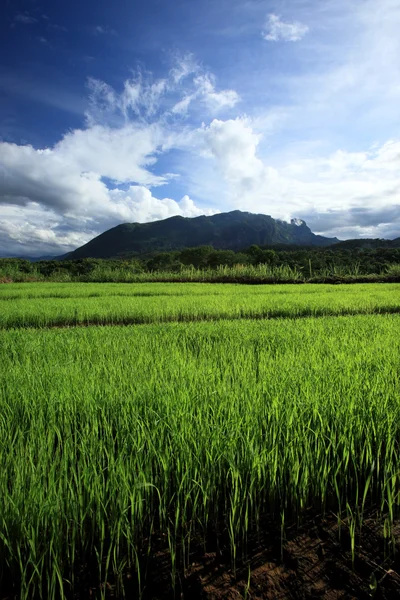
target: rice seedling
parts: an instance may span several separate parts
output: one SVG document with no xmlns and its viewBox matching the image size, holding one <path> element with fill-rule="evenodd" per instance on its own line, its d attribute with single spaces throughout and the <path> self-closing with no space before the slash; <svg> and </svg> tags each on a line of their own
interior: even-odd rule
<svg viewBox="0 0 400 600">
<path fill-rule="evenodd" d="M 141 327 L 103 327 L 0 331 L 0 501 L 0 589 L 21 599 L 70 597 L 89 581 L 105 599 L 110 581 L 121 598 L 125 596 L 127 571 L 136 583 L 136 596 L 145 595 L 157 551 L 161 545 L 170 563 L 171 582 L 176 585 L 189 563 L 193 546 L 200 538 L 205 546 L 212 530 L 220 541 L 227 540 L 233 570 L 246 553 L 248 535 L 262 529 L 266 516 L 281 526 L 283 540 L 287 523 L 300 520 L 309 505 L 324 513 L 331 511 L 348 524 L 355 557 L 364 510 L 377 505 L 390 553 L 393 525 L 399 513 L 400 389 L 399 385 L 400 315 L 366 315 L 260 321 L 248 320 L 151 324 Z M 222 293 L 217 306 L 231 306 Z M 169 296 L 163 296 L 158 309 L 162 313 Z M 329 296 L 325 306 L 332 310 L 335 296 Z M 371 306 L 382 306 L 374 292 Z M 308 303 L 316 302 L 310 293 Z"/>
</svg>

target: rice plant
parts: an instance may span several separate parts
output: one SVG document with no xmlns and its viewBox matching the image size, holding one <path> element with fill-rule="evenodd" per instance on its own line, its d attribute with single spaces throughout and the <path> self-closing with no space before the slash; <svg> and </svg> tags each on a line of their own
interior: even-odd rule
<svg viewBox="0 0 400 600">
<path fill-rule="evenodd" d="M 309 505 L 324 513 L 331 510 L 350 526 L 354 556 L 358 549 L 358 537 L 365 509 L 375 505 L 384 522 L 383 531 L 390 547 L 392 527 L 399 513 L 400 391 L 399 381 L 400 321 L 399 315 L 361 315 L 265 321 L 228 321 L 151 324 L 141 327 L 103 327 L 0 331 L 0 567 L 0 589 L 19 598 L 69 598 L 89 580 L 100 598 L 107 596 L 107 583 L 112 580 L 118 597 L 124 597 L 127 571 L 135 578 L 137 597 L 146 593 L 153 558 L 161 539 L 170 562 L 171 584 L 184 576 L 195 540 L 202 539 L 206 547 L 210 530 L 228 541 L 233 572 L 246 553 L 248 535 L 262 529 L 266 516 L 282 526 L 282 540 L 287 522 L 299 520 Z M 164 310 L 165 296 L 159 299 L 159 311 Z"/>
</svg>

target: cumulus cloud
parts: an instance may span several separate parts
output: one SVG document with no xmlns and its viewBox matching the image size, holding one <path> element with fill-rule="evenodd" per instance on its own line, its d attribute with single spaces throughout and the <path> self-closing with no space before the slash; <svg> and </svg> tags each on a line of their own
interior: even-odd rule
<svg viewBox="0 0 400 600">
<path fill-rule="evenodd" d="M 156 153 L 162 141 L 162 130 L 156 125 L 143 126 L 134 124 L 130 124 L 117 129 L 97 125 L 84 130 L 76 130 L 66 135 L 54 148 L 51 152 L 55 158 L 69 164 L 77 171 L 84 173 L 95 173 L 100 176 L 109 178 L 120 183 L 132 181 L 146 185 L 159 185 L 166 182 L 166 177 L 155 175 L 146 168 L 156 163 Z"/>
<path fill-rule="evenodd" d="M 202 152 L 202 161 L 197 161 L 196 171 L 190 172 L 190 160 L 186 166 L 186 176 L 190 181 L 189 191 L 201 200 L 215 195 L 226 206 L 266 213 L 285 219 L 301 216 L 317 233 L 344 238 L 359 237 L 400 237 L 400 132 L 397 119 L 400 96 L 400 71 L 398 59 L 400 52 L 400 4 L 393 0 L 381 0 L 379 12 L 372 0 L 351 3 L 339 0 L 335 3 L 312 4 L 303 1 L 297 15 L 301 23 L 306 12 L 311 32 L 307 42 L 294 49 L 288 47 L 283 70 L 278 74 L 271 68 L 268 72 L 268 94 L 273 96 L 277 104 L 244 108 L 256 118 L 215 120 L 201 130 L 196 151 Z M 267 94 L 261 83 L 256 88 L 263 102 Z M 271 32 L 268 24 L 264 35 L 278 38 L 278 29 Z M 296 62 L 296 70 L 290 63 L 293 57 Z"/>
<path fill-rule="evenodd" d="M 35 149 L 31 146 L 21 146 L 9 143 L 0 143 L 0 162 L 2 173 L 0 188 L 0 203 L 23 205 L 33 201 L 47 207 L 62 210 L 73 209 L 77 204 L 89 211 L 95 210 L 97 205 L 107 193 L 107 188 L 102 182 L 102 178 L 106 177 L 120 183 L 133 181 L 143 185 L 158 185 L 166 181 L 165 177 L 154 175 L 146 168 L 155 162 L 154 154 L 158 146 L 158 132 L 151 127 L 144 129 L 132 125 L 116 130 L 98 126 L 85 130 L 76 130 L 68 134 L 57 144 L 53 148 Z"/>
<path fill-rule="evenodd" d="M 59 255 L 67 252 L 86 243 L 94 236 L 94 232 L 87 230 L 76 231 L 70 230 L 65 221 L 53 212 L 44 209 L 36 203 L 31 203 L 25 207 L 9 205 L 1 208 L 2 219 L 0 221 L 0 256 L 34 256 Z"/>
<path fill-rule="evenodd" d="M 266 213 L 281 219 L 303 218 L 316 233 L 340 237 L 395 237 L 400 235 L 400 143 L 396 129 L 382 134 L 382 123 L 393 124 L 400 96 L 400 72 L 398 68 L 400 9 L 393 0 L 383 0 L 381 9 L 377 15 L 372 1 L 366 0 L 357 14 L 358 32 L 344 54 L 336 55 L 336 46 L 312 42 L 318 19 L 308 21 L 313 34 L 308 50 L 304 43 L 295 50 L 298 54 L 312 51 L 318 58 L 318 69 L 300 69 L 271 81 L 288 102 L 259 111 L 256 118 L 237 116 L 241 98 L 234 89 L 221 89 L 215 77 L 190 54 L 175 58 L 174 66 L 159 79 L 141 68 L 132 73 L 119 90 L 98 79 L 88 80 L 89 99 L 85 125 L 67 133 L 50 148 L 41 148 L 0 142 L 0 249 L 0 253 L 16 253 L 57 254 L 73 249 L 111 226 L 128 221 L 144 222 L 176 215 L 193 216 L 208 213 L 197 203 L 212 204 L 226 210 L 239 209 Z M 295 41 L 308 32 L 308 26 L 296 21 L 287 23 L 271 14 L 264 36 L 269 41 Z M 336 138 L 338 130 L 350 125 L 364 116 L 362 135 L 349 147 L 344 137 Z M 173 182 L 178 173 L 180 177 L 178 198 L 187 193 L 179 202 L 155 187 Z M 377 136 L 367 135 L 373 119 L 379 124 Z M 374 137 L 381 141 L 371 146 Z"/>
<path fill-rule="evenodd" d="M 249 120 L 245 118 L 237 118 L 234 120 L 223 121 L 214 119 L 209 127 L 203 128 L 205 143 L 211 154 L 215 158 L 224 178 L 234 187 L 238 186 L 245 188 L 248 182 L 258 178 L 263 171 L 264 167 L 263 163 L 256 155 L 258 144 L 261 136 L 253 131 Z"/>
<path fill-rule="evenodd" d="M 275 217 L 286 219 L 297 217 L 303 218 L 316 233 L 345 238 L 352 237 L 400 237 L 400 141 L 392 140 L 363 152 L 336 151 L 326 156 L 316 156 L 309 158 L 289 159 L 274 168 L 257 154 L 261 136 L 254 130 L 250 119 L 213 120 L 210 126 L 202 128 L 203 155 L 211 164 L 211 174 L 201 173 L 203 179 L 211 179 L 215 190 L 228 189 L 227 201 L 236 208 L 270 214 Z"/>
<path fill-rule="evenodd" d="M 143 128 L 132 124 L 119 129 L 95 126 L 85 130 L 77 130 L 68 134 L 52 148 L 41 149 L 2 142 L 0 146 L 0 199 L 3 241 L 10 241 L 13 248 L 16 242 L 23 243 L 35 253 L 37 245 L 51 252 L 56 244 L 68 249 L 118 223 L 129 221 L 143 222 L 166 218 L 173 215 L 194 216 L 208 212 L 199 208 L 187 195 L 179 202 L 166 197 L 159 199 L 145 186 L 155 186 L 165 182 L 167 177 L 156 176 L 146 168 L 156 160 L 154 156 L 158 146 L 160 131 L 153 127 Z M 114 185 L 106 185 L 104 178 L 114 181 Z M 116 184 L 125 184 L 123 189 Z M 59 231 L 62 224 L 65 231 Z"/>
<path fill-rule="evenodd" d="M 68 209 L 61 210 L 56 207 L 48 208 L 36 202 L 28 202 L 23 205 L 4 204 L 1 209 L 2 218 L 0 222 L 0 256 L 21 255 L 37 256 L 62 254 L 72 250 L 86 243 L 101 232 L 122 222 L 148 222 L 178 215 L 188 217 L 193 217 L 216 212 L 199 208 L 187 194 L 178 202 L 167 197 L 160 199 L 154 196 L 150 190 L 142 186 L 129 186 L 127 190 L 114 189 L 108 190 L 105 185 L 100 183 L 99 193 L 94 204 L 88 206 L 78 202 Z"/>
<path fill-rule="evenodd" d="M 238 100 L 238 95 L 232 90 L 218 90 L 214 76 L 196 64 L 192 56 L 181 59 L 167 77 L 156 79 L 149 73 L 138 70 L 125 83 L 119 93 L 105 82 L 95 79 L 88 80 L 89 104 L 86 114 L 86 127 L 69 131 L 53 147 L 41 148 L 0 141 L 0 213 L 2 220 L 3 248 L 23 244 L 33 252 L 43 254 L 45 247 L 51 254 L 58 245 L 64 251 L 85 242 L 98 233 L 118 223 L 129 221 L 145 222 L 179 215 L 191 217 L 209 213 L 208 209 L 200 208 L 187 194 L 178 202 L 161 194 L 154 195 L 150 189 L 167 183 L 177 177 L 175 173 L 162 173 L 157 164 L 159 157 L 172 149 L 184 149 L 194 131 L 174 127 L 175 115 L 182 114 L 192 101 L 202 104 L 210 111 L 219 111 L 223 108 L 233 106 Z M 183 91 L 179 88 L 184 79 L 188 84 Z"/>
<path fill-rule="evenodd" d="M 268 15 L 268 20 L 266 24 L 266 30 L 262 32 L 262 36 L 265 40 L 277 42 L 278 41 L 288 41 L 293 42 L 300 41 L 309 31 L 309 26 L 297 21 L 287 22 L 282 21 L 279 15 L 272 13 Z"/>
</svg>

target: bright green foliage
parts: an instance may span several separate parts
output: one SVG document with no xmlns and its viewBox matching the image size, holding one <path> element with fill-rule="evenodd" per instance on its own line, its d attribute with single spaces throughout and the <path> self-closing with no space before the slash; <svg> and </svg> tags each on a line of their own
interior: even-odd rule
<svg viewBox="0 0 400 600">
<path fill-rule="evenodd" d="M 400 313 L 400 289 L 398 284 L 311 285 L 301 286 L 280 285 L 268 286 L 249 286 L 230 284 L 211 285 L 197 284 L 138 284 L 134 285 L 102 284 L 19 284 L 0 286 L 0 328 L 58 326 L 83 324 L 124 324 L 181 321 L 251 318 L 268 318 L 380 313 Z"/>
<path fill-rule="evenodd" d="M 146 584 L 146 556 L 152 554 L 155 537 L 163 536 L 170 551 L 172 580 L 177 574 L 178 556 L 187 566 L 192 539 L 213 530 L 229 534 L 232 565 L 246 552 L 246 535 L 257 530 L 267 516 L 283 525 L 301 517 L 302 510 L 310 506 L 347 518 L 355 552 L 365 507 L 374 505 L 383 517 L 389 550 L 393 522 L 399 514 L 400 465 L 400 315 L 369 314 L 318 318 L 170 323 L 155 323 L 139 327 L 102 327 L 0 331 L 0 590 L 6 579 L 16 582 L 15 594 L 21 599 L 71 597 L 81 567 L 88 564 L 97 565 L 97 584 L 104 583 L 112 576 L 117 583 L 117 597 L 123 597 L 125 568 L 139 571 L 138 594 Z M 266 305 L 294 316 L 309 308 L 313 315 L 343 310 L 382 311 L 400 304 L 396 286 L 304 287 L 259 288 L 229 287 L 188 286 L 149 286 L 149 297 L 103 296 L 111 315 L 119 314 L 120 302 L 156 321 L 158 315 L 222 315 L 233 315 Z M 99 298 L 84 298 L 80 286 L 43 286 L 5 286 L 0 303 L 1 318 L 21 302 L 43 311 L 37 324 L 74 303 L 88 315 Z M 55 293 L 64 289 L 76 298 L 5 300 L 12 292 Z M 129 286 L 132 293 L 147 286 Z M 96 288 L 81 286 L 88 294 Z M 110 286 L 98 286 L 104 294 Z M 116 291 L 129 288 L 114 285 Z"/>
</svg>

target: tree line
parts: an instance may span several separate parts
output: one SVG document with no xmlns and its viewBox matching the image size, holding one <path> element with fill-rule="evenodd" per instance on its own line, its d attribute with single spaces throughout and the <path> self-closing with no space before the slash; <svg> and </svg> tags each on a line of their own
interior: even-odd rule
<svg viewBox="0 0 400 600">
<path fill-rule="evenodd" d="M 14 258 L 0 258 L 0 274 L 18 272 L 22 274 L 40 274 L 45 278 L 64 273 L 74 277 L 90 275 L 94 270 L 102 269 L 146 273 L 164 272 L 175 273 L 188 268 L 213 270 L 222 266 L 231 267 L 238 265 L 248 266 L 267 265 L 272 268 L 287 267 L 302 273 L 306 278 L 329 272 L 338 274 L 345 273 L 357 276 L 385 273 L 389 267 L 400 264 L 400 248 L 337 248 L 333 247 L 323 248 L 287 247 L 262 247 L 253 245 L 243 251 L 217 250 L 210 246 L 202 246 L 175 251 L 155 253 L 151 255 L 123 257 L 110 259 L 89 258 L 70 260 L 42 260 L 35 262 L 26 259 Z"/>
</svg>

